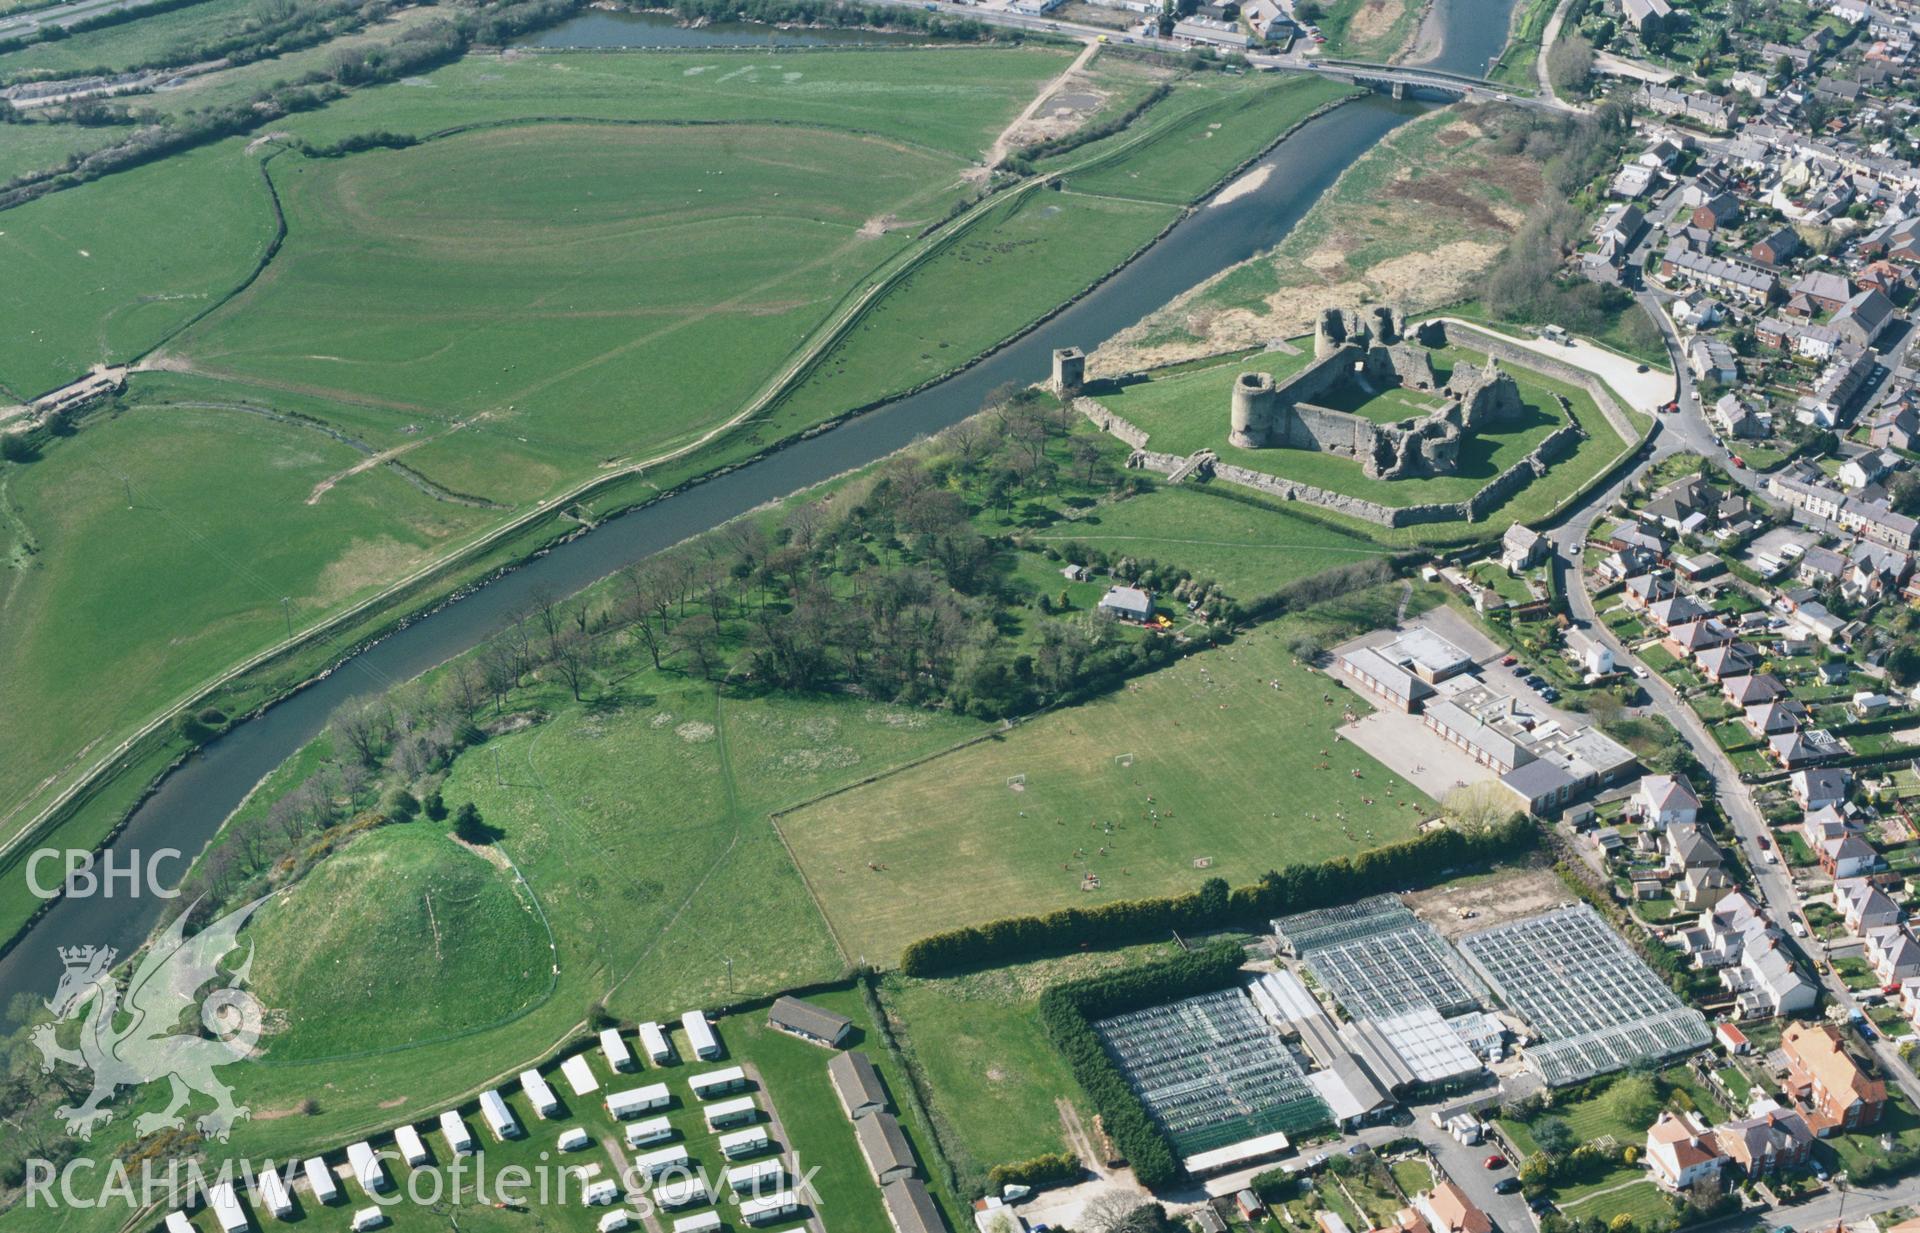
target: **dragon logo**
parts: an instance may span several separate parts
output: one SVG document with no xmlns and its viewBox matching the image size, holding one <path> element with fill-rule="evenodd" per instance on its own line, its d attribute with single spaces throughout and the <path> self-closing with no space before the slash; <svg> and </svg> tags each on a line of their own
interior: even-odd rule
<svg viewBox="0 0 1920 1233">
<path fill-rule="evenodd" d="M 214 1069 L 249 1055 L 260 1035 L 262 1012 L 259 1002 L 244 989 L 253 958 L 250 944 L 245 960 L 229 973 L 220 970 L 220 961 L 238 945 L 237 932 L 269 896 L 262 896 L 187 939 L 183 934 L 191 911 L 180 913 L 143 956 L 123 993 L 111 973 L 116 953 L 111 947 L 60 948 L 65 971 L 48 1008 L 56 1019 L 35 1029 L 32 1038 L 41 1053 L 43 1071 L 59 1063 L 92 1070 L 94 1088 L 83 1103 L 56 1111 L 76 1138 L 87 1139 L 113 1115 L 104 1105 L 121 1086 L 139 1086 L 165 1077 L 172 1087 L 168 1107 L 138 1117 L 135 1128 L 141 1135 L 185 1126 L 180 1112 L 195 1091 L 215 1099 L 216 1108 L 196 1121 L 200 1132 L 225 1142 L 235 1121 L 249 1115 L 249 1109 L 234 1104 L 232 1089 L 215 1077 Z M 217 980 L 224 983 L 199 1001 L 199 1024 L 209 1035 L 179 1031 L 201 988 Z M 66 1048 L 57 1038 L 57 1026 L 73 1021 L 89 1003 L 91 1007 L 79 1025 L 77 1048 Z"/>
</svg>

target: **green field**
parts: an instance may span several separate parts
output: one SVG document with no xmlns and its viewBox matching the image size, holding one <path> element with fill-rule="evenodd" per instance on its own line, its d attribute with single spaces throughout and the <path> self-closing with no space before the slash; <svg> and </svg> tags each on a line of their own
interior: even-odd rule
<svg viewBox="0 0 1920 1233">
<path fill-rule="evenodd" d="M 1178 562 L 1197 576 L 1211 578 L 1236 598 L 1251 599 L 1269 594 L 1292 581 L 1328 568 L 1388 552 L 1373 542 L 1287 511 L 1243 505 L 1194 488 L 1171 487 L 1091 511 L 1074 521 L 1058 524 L 1030 537 L 1036 542 L 1060 547 L 1073 542 L 1136 558 Z"/>
<path fill-rule="evenodd" d="M 15 51 L 0 53 L 0 78 L 17 79 L 29 76 L 60 77 L 102 70 L 118 73 L 134 65 L 166 60 L 175 47 L 206 41 L 209 33 L 250 16 L 259 6 L 257 0 L 201 0 L 182 8 L 55 39 L 37 42 Z M 0 1 L 0 13 L 11 6 Z"/>
<path fill-rule="evenodd" d="M 112 131 L 64 123 L 31 122 L 9 125 L 7 132 L 7 141 L 0 145 L 0 186 L 23 175 L 64 164 L 70 156 L 87 153 L 111 144 L 117 137 Z"/>
<path fill-rule="evenodd" d="M 242 141 L 220 143 L 36 200 L 0 214 L 0 242 L 14 276 L 0 281 L 0 315 L 27 325 L 0 336 L 0 391 L 30 398 L 73 381 L 100 362 L 123 362 L 147 350 L 217 303 L 258 265 L 273 234 L 271 204 L 255 162 L 241 155 Z"/>
<path fill-rule="evenodd" d="M 1379 622 L 1398 590 L 1359 599 L 1342 615 L 1289 619 L 1130 683 L 1126 690 L 1065 711 L 1045 714 L 1004 735 L 779 817 L 779 824 L 847 952 L 890 964 L 909 941 L 942 929 L 1004 916 L 1186 891 L 1212 875 L 1243 883 L 1282 863 L 1315 861 L 1408 837 L 1433 808 L 1424 795 L 1336 736 L 1344 705 L 1366 714 L 1367 704 L 1325 677 L 1292 663 L 1286 645 L 1306 625 Z M 1098 888 L 1082 889 L 1089 874 L 1098 877 Z"/>
</svg>

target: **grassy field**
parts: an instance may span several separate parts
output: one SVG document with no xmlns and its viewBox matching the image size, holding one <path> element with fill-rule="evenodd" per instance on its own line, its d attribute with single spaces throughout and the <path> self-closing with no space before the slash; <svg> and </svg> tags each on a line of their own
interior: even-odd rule
<svg viewBox="0 0 1920 1233">
<path fill-rule="evenodd" d="M 1190 488 L 1174 486 L 1089 512 L 1086 516 L 1033 535 L 1033 541 L 1061 546 L 1075 542 L 1142 559 L 1177 561 L 1197 576 L 1213 578 L 1230 594 L 1247 600 L 1268 594 L 1303 576 L 1388 551 L 1368 540 L 1288 512 L 1247 506 Z"/>
<path fill-rule="evenodd" d="M 1278 380 L 1306 365 L 1312 354 L 1265 355 L 1189 371 L 1100 393 L 1097 398 L 1113 412 L 1149 432 L 1149 448 L 1186 456 L 1202 448 L 1213 448 L 1222 460 L 1392 506 L 1465 500 L 1532 450 L 1566 419 L 1551 394 L 1564 388 L 1528 371 L 1510 367 L 1529 413 L 1522 423 L 1470 435 L 1462 444 L 1459 470 L 1452 475 L 1381 482 L 1366 478 L 1358 461 L 1333 454 L 1291 449 L 1242 449 L 1226 443 L 1230 383 L 1241 370 L 1271 371 Z M 1436 396 L 1393 390 L 1344 408 L 1374 420 L 1398 420 L 1440 403 Z M 1615 443 L 1619 444 L 1583 390 L 1572 393 L 1583 423 Z M 1485 356 L 1450 347 L 1434 357 L 1442 376 L 1459 362 L 1484 364 Z"/>
<path fill-rule="evenodd" d="M 899 249 L 908 236 L 863 227 L 873 215 L 941 214 L 961 166 L 950 157 L 851 134 L 773 126 L 665 127 L 542 125 L 470 133 L 413 149 L 316 162 L 284 157 L 273 168 L 289 217 L 289 240 L 265 278 L 169 348 L 198 369 L 380 405 L 436 423 L 417 462 L 451 488 L 511 502 L 536 496 L 556 477 L 517 466 L 515 445 L 524 437 L 581 462 L 656 450 L 711 424 L 742 404 L 851 286 Z M 444 464 L 441 437 L 468 432 L 486 436 L 486 472 Z"/>
<path fill-rule="evenodd" d="M 70 124 L 34 121 L 9 125 L 7 132 L 7 142 L 0 145 L 0 184 L 5 184 L 19 176 L 64 164 L 70 156 L 88 153 L 111 144 L 118 135 L 113 131 Z"/>
<path fill-rule="evenodd" d="M 1278 246 L 1239 264 L 1155 312 L 1102 348 L 1113 370 L 1130 370 L 1252 345 L 1310 328 L 1320 308 L 1331 303 L 1390 302 L 1412 313 L 1468 296 L 1541 190 L 1540 165 L 1522 154 L 1505 152 L 1496 142 L 1497 127 L 1476 112 L 1456 106 L 1414 120 L 1392 132 L 1350 167 Z"/>
<path fill-rule="evenodd" d="M 250 16 L 258 7 L 257 0 L 201 0 L 186 7 L 30 45 L 15 51 L 0 53 L 0 77 L 15 79 L 27 76 L 63 77 L 96 71 L 121 72 L 132 66 L 167 58 L 176 46 L 204 41 L 210 32 Z M 10 7 L 0 1 L 0 13 Z"/>
<path fill-rule="evenodd" d="M 1309 621 L 1298 617 L 1263 628 L 1233 644 L 1137 680 L 1121 693 L 1035 719 L 1010 732 L 780 817 L 779 825 L 848 953 L 890 964 L 907 942 L 941 929 L 1005 915 L 1185 891 L 1214 875 L 1244 883 L 1281 863 L 1318 860 L 1407 837 L 1431 813 L 1428 799 L 1349 743 L 1335 740 L 1345 705 L 1364 715 L 1366 703 L 1291 660 L 1286 645 Z M 1319 618 L 1327 624 L 1379 622 L 1399 596 L 1397 590 L 1354 600 L 1351 609 Z"/>
<path fill-rule="evenodd" d="M 1418 0 L 1330 0 L 1318 25 L 1328 40 L 1323 51 L 1329 55 L 1361 60 L 1388 61 L 1398 56 L 1412 39 L 1416 25 L 1426 7 Z"/>
<path fill-rule="evenodd" d="M 258 265 L 274 232 L 270 203 L 256 164 L 241 155 L 242 142 L 230 140 L 37 200 L 0 214 L 0 240 L 15 276 L 0 282 L 0 313 L 27 326 L 0 337 L 0 391 L 31 398 L 76 379 L 97 363 L 124 361 L 148 349 L 215 304 Z"/>
</svg>

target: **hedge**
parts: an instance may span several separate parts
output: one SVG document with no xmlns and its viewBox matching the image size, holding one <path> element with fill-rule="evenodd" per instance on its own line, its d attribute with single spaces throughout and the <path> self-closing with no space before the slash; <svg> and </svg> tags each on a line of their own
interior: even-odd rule
<svg viewBox="0 0 1920 1233">
<path fill-rule="evenodd" d="M 1219 989 L 1236 982 L 1245 953 L 1238 944 L 1226 940 L 1200 951 L 1186 953 L 1163 962 L 1054 986 L 1039 998 L 1037 1014 L 1051 1042 L 1061 1052 L 1099 1116 L 1106 1133 L 1132 1167 L 1140 1183 L 1151 1191 L 1173 1182 L 1181 1172 L 1173 1144 L 1113 1062 L 1090 1021 Z"/>
<path fill-rule="evenodd" d="M 1439 828 L 1415 838 L 1315 864 L 1293 864 L 1263 875 L 1258 884 L 1230 889 L 1224 879 L 1212 878 L 1187 895 L 1119 901 L 1093 908 L 1066 908 L 1041 916 L 1012 917 L 942 932 L 915 941 L 904 950 L 899 968 L 910 977 L 936 976 L 975 967 L 991 966 L 1089 946 L 1112 947 L 1163 936 L 1174 931 L 1196 931 L 1240 924 L 1259 925 L 1275 916 L 1347 902 L 1368 894 L 1432 884 L 1453 876 L 1459 869 L 1512 857 L 1533 848 L 1539 833 L 1532 820 L 1518 813 L 1508 821 L 1472 834 L 1451 827 Z"/>
<path fill-rule="evenodd" d="M 1035 1188 L 1078 1181 L 1083 1172 L 1083 1167 L 1077 1156 L 1069 1152 L 1042 1154 L 1027 1160 L 994 1166 L 987 1175 L 990 1191 L 997 1194 L 1010 1185 L 1021 1185 Z"/>
</svg>

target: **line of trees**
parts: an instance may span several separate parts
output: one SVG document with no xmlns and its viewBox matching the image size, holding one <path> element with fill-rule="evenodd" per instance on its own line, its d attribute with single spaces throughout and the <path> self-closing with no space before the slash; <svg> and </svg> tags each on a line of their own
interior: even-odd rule
<svg viewBox="0 0 1920 1233">
<path fill-rule="evenodd" d="M 976 41 L 995 35 L 993 28 L 972 19 L 958 19 L 919 8 L 870 6 L 837 0 L 672 0 L 671 9 L 681 19 L 737 20 L 772 25 L 866 27 L 917 32 L 939 39 Z M 1007 36 L 1018 42 L 1023 37 L 1020 31 L 1010 31 Z"/>
<path fill-rule="evenodd" d="M 1091 1022 L 1124 1012 L 1224 988 L 1236 981 L 1245 952 L 1230 940 L 1159 963 L 1054 986 L 1040 997 L 1036 1013 L 1050 1041 L 1061 1053 L 1099 1115 L 1104 1130 L 1145 1187 L 1156 1190 L 1174 1181 L 1182 1171 L 1172 1143 L 1115 1065 Z"/>
<path fill-rule="evenodd" d="M 1113 947 L 1167 935 L 1237 925 L 1258 925 L 1279 915 L 1329 906 L 1378 892 L 1428 885 L 1457 875 L 1462 869 L 1510 859 L 1532 849 L 1538 838 L 1538 828 L 1523 814 L 1511 814 L 1491 823 L 1462 820 L 1404 841 L 1313 864 L 1294 863 L 1266 873 L 1256 884 L 1231 889 L 1222 878 L 1210 878 L 1197 890 L 1184 895 L 1120 901 L 1091 908 L 1067 908 L 1043 915 L 1011 917 L 937 933 L 911 943 L 902 954 L 900 969 L 908 976 L 937 976 L 1094 946 Z"/>
</svg>

